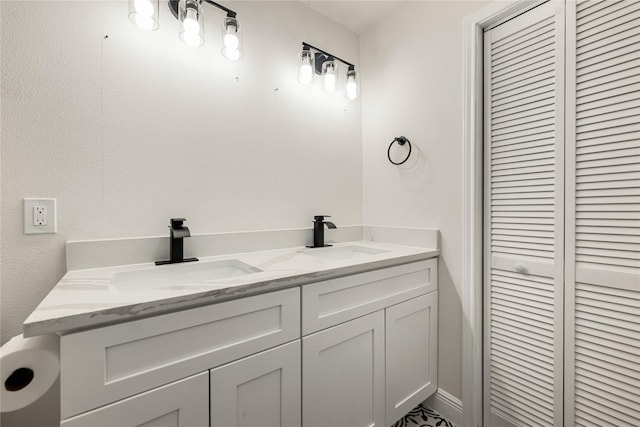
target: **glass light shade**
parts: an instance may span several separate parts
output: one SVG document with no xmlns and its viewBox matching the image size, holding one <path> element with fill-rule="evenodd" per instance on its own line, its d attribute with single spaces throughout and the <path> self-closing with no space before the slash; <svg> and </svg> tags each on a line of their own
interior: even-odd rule
<svg viewBox="0 0 640 427">
<path fill-rule="evenodd" d="M 182 27 L 179 36 L 182 41 L 189 46 L 198 47 L 204 45 L 204 21 L 201 6 L 199 0 L 181 0 L 179 6 L 179 17 Z"/>
<path fill-rule="evenodd" d="M 138 27 L 145 30 L 152 31 L 159 29 L 159 20 L 158 16 L 159 6 L 159 0 L 129 0 L 129 20 Z"/>
<path fill-rule="evenodd" d="M 303 84 L 309 84 L 313 83 L 315 79 L 314 72 L 314 56 L 310 50 L 303 50 L 300 54 L 300 67 L 298 75 L 298 81 Z"/>
<path fill-rule="evenodd" d="M 323 83 L 323 90 L 326 92 L 335 92 L 337 80 L 338 76 L 336 64 L 334 60 L 328 60 L 323 63 L 322 67 Z"/>
<path fill-rule="evenodd" d="M 221 52 L 224 57 L 230 60 L 238 60 L 243 56 L 242 41 L 239 22 L 236 18 L 227 16 L 223 19 L 222 32 L 223 46 Z"/>
<path fill-rule="evenodd" d="M 347 75 L 347 80 L 345 88 L 346 93 L 346 97 L 350 100 L 355 100 L 359 95 L 359 91 L 358 76 L 356 70 L 348 70 Z"/>
</svg>

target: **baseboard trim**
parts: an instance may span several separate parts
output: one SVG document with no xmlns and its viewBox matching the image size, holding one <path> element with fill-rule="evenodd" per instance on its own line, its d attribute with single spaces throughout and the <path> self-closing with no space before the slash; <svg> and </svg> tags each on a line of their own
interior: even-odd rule
<svg viewBox="0 0 640 427">
<path fill-rule="evenodd" d="M 439 387 L 435 394 L 425 400 L 424 405 L 434 410 L 448 420 L 459 426 L 462 425 L 462 416 L 463 406 L 462 401 Z"/>
</svg>

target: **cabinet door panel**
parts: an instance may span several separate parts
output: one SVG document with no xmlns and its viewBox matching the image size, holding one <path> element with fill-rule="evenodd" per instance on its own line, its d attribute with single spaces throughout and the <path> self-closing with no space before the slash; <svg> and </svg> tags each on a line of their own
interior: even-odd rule
<svg viewBox="0 0 640 427">
<path fill-rule="evenodd" d="M 391 425 L 436 391 L 437 387 L 437 307 L 438 295 L 437 291 L 396 305 L 388 308 L 385 313 L 386 333 L 386 425 Z"/>
<path fill-rule="evenodd" d="M 300 340 L 293 342 L 211 370 L 211 427 L 300 427 L 300 389 L 301 385 L 300 376 Z"/>
<path fill-rule="evenodd" d="M 207 426 L 209 422 L 208 407 L 208 371 L 155 389 L 66 420 L 61 421 L 61 427 L 186 427 Z"/>
<path fill-rule="evenodd" d="M 303 426 L 311 427 L 381 427 L 385 424 L 384 407 L 385 402 L 384 377 L 384 311 L 379 311 L 303 338 Z"/>
</svg>

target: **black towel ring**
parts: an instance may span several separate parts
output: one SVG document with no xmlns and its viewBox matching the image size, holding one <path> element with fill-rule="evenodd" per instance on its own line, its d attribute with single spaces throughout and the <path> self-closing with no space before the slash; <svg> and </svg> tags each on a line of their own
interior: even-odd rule
<svg viewBox="0 0 640 427">
<path fill-rule="evenodd" d="M 391 163 L 395 165 L 401 165 L 406 162 L 409 158 L 411 154 L 412 147 L 410 142 L 407 138 L 403 136 L 401 136 L 394 138 L 394 139 L 389 146 L 387 152 L 388 158 Z M 400 162 L 395 162 L 391 159 L 390 154 L 391 149 L 394 143 L 396 143 L 397 142 L 399 146 L 400 145 L 404 145 L 406 143 L 408 144 L 409 150 L 407 155 L 405 159 Z"/>
</svg>

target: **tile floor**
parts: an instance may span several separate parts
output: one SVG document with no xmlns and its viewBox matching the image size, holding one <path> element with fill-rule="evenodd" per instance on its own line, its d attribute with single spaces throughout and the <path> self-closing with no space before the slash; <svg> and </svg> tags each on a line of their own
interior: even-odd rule
<svg viewBox="0 0 640 427">
<path fill-rule="evenodd" d="M 434 411 L 421 405 L 411 411 L 402 419 L 393 424 L 392 427 L 457 427 L 455 424 L 445 419 L 440 415 Z"/>
</svg>

